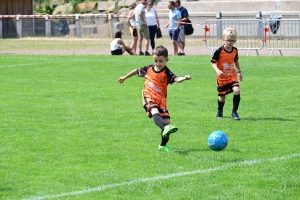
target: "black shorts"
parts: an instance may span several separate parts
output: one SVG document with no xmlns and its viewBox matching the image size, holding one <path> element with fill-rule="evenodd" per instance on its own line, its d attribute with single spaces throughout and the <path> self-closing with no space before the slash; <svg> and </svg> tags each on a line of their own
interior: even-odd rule
<svg viewBox="0 0 300 200">
<path fill-rule="evenodd" d="M 218 96 L 224 96 L 228 94 L 233 92 L 233 89 L 231 88 L 235 87 L 239 87 L 239 82 L 237 81 L 235 81 L 231 83 L 220 87 L 218 86 L 217 88 L 218 92 Z"/>
<path fill-rule="evenodd" d="M 111 55 L 122 55 L 123 54 L 122 49 L 118 49 L 111 51 Z"/>
</svg>

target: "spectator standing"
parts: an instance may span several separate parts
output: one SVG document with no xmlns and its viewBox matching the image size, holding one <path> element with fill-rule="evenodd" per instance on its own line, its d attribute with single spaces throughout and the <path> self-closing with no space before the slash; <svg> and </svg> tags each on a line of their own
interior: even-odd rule
<svg viewBox="0 0 300 200">
<path fill-rule="evenodd" d="M 136 3 L 133 3 L 133 4 L 129 6 L 130 11 L 129 12 L 128 16 L 127 21 L 129 25 L 129 29 L 132 37 L 132 43 L 130 47 L 132 48 L 134 54 L 136 54 L 136 52 L 138 37 L 136 28 L 136 24 L 134 16 L 134 10 L 136 6 Z"/>
<path fill-rule="evenodd" d="M 181 17 L 181 13 L 177 10 L 175 6 L 175 2 L 173 1 L 169 1 L 168 8 L 170 9 L 169 14 L 169 23 L 164 27 L 169 27 L 169 33 L 173 46 L 173 51 L 174 51 L 173 55 L 177 56 L 178 54 L 178 44 L 177 42 L 179 34 L 180 29 Z"/>
<path fill-rule="evenodd" d="M 178 46 L 180 51 L 178 54 L 179 56 L 183 56 L 185 55 L 184 51 L 185 43 L 184 24 L 181 24 L 180 26 L 180 30 L 177 42 L 178 42 Z M 181 13 L 181 22 L 187 22 L 189 19 L 189 14 L 186 8 L 182 6 L 180 0 L 175 0 L 175 6 L 180 13 Z"/>
<path fill-rule="evenodd" d="M 140 0 L 140 4 L 138 4 L 134 10 L 135 20 L 136 22 L 136 26 L 138 34 L 138 40 L 137 44 L 139 49 L 139 55 L 143 55 L 150 56 L 149 51 L 148 53 L 149 45 L 149 37 L 150 37 L 145 15 L 145 7 L 147 3 L 147 0 Z M 145 39 L 145 53 L 143 53 L 142 48 L 142 42 L 144 37 Z"/>
<path fill-rule="evenodd" d="M 177 54 L 180 56 L 184 56 L 185 54 L 184 50 L 185 46 L 185 35 L 184 24 L 181 24 L 180 29 L 180 31 L 178 39 L 178 44 L 180 52 Z M 187 9 L 185 7 L 181 6 L 181 4 L 180 0 L 175 0 L 175 7 L 176 7 L 179 12 L 180 10 L 181 16 L 181 22 L 185 22 L 189 21 L 189 15 Z"/>
<path fill-rule="evenodd" d="M 145 14 L 148 27 L 150 36 L 150 43 L 153 51 L 155 47 L 155 37 L 157 30 L 159 26 L 159 21 L 158 16 L 156 10 L 151 6 L 153 6 L 151 2 L 148 2 L 148 4 L 145 11 Z"/>
</svg>

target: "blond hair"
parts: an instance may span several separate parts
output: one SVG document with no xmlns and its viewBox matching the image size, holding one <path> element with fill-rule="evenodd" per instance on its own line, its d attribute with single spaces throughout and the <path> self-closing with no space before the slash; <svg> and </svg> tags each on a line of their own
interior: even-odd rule
<svg viewBox="0 0 300 200">
<path fill-rule="evenodd" d="M 236 30 L 232 29 L 234 28 L 228 27 L 230 28 L 226 28 L 223 32 L 223 38 L 229 38 L 235 40 L 237 39 L 237 34 Z"/>
</svg>

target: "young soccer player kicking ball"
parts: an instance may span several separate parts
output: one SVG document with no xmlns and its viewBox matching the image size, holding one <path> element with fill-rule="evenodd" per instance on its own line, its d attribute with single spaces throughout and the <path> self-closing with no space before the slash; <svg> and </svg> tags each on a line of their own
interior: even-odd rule
<svg viewBox="0 0 300 200">
<path fill-rule="evenodd" d="M 145 78 L 144 87 L 142 91 L 143 108 L 144 108 L 149 118 L 153 117 L 154 122 L 161 130 L 161 142 L 159 146 L 159 150 L 162 151 L 170 152 L 171 148 L 166 144 L 168 143 L 170 134 L 175 132 L 179 129 L 175 126 L 170 124 L 170 117 L 166 103 L 167 95 L 167 85 L 175 82 L 179 83 L 191 79 L 191 75 L 187 75 L 183 77 L 178 77 L 165 65 L 168 61 L 168 51 L 164 46 L 159 46 L 154 49 L 152 53 L 154 64 L 148 65 L 134 70 L 130 72 L 126 75 L 119 78 L 117 83 L 123 83 L 126 79 L 131 77 L 135 75 Z"/>
<path fill-rule="evenodd" d="M 239 59 L 238 54 L 238 49 L 232 45 L 236 42 L 237 36 L 237 31 L 231 28 L 226 28 L 223 33 L 223 37 L 224 45 L 218 48 L 215 52 L 211 60 L 212 66 L 216 73 L 217 83 L 218 97 L 219 95 L 218 102 L 218 107 L 216 117 L 221 119 L 223 116 L 223 108 L 225 103 L 225 99 L 226 95 L 233 92 L 234 93 L 233 100 L 233 106 L 231 116 L 236 120 L 241 120 L 237 112 L 239 106 L 240 100 L 240 94 L 239 81 L 241 81 L 243 77 L 241 72 L 240 67 L 238 60 Z M 240 76 L 238 81 L 236 73 Z M 235 68 L 238 70 L 236 71 Z"/>
</svg>

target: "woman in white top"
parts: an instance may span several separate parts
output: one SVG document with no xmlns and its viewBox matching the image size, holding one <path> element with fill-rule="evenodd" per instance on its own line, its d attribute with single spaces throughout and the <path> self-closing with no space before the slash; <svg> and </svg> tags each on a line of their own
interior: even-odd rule
<svg viewBox="0 0 300 200">
<path fill-rule="evenodd" d="M 130 47 L 132 48 L 134 54 L 136 54 L 136 50 L 137 46 L 138 36 L 136 27 L 136 23 L 134 14 L 134 10 L 136 6 L 136 3 L 133 3 L 133 4 L 129 6 L 130 11 L 129 12 L 128 16 L 127 21 L 129 25 L 129 29 L 132 37 L 132 43 Z"/>
<path fill-rule="evenodd" d="M 155 47 L 155 37 L 157 30 L 157 29 L 159 26 L 159 20 L 157 14 L 157 13 L 153 7 L 152 9 L 152 3 L 150 2 L 148 2 L 145 12 L 145 16 L 146 16 L 147 23 L 149 30 L 150 37 L 150 41 L 152 49 L 152 51 Z"/>
<path fill-rule="evenodd" d="M 134 54 L 132 50 L 128 45 L 127 47 L 122 39 L 122 33 L 123 32 L 119 31 L 115 33 L 115 37 L 113 41 L 110 44 L 111 55 L 122 55 L 126 50 L 130 55 L 134 55 Z"/>
</svg>

